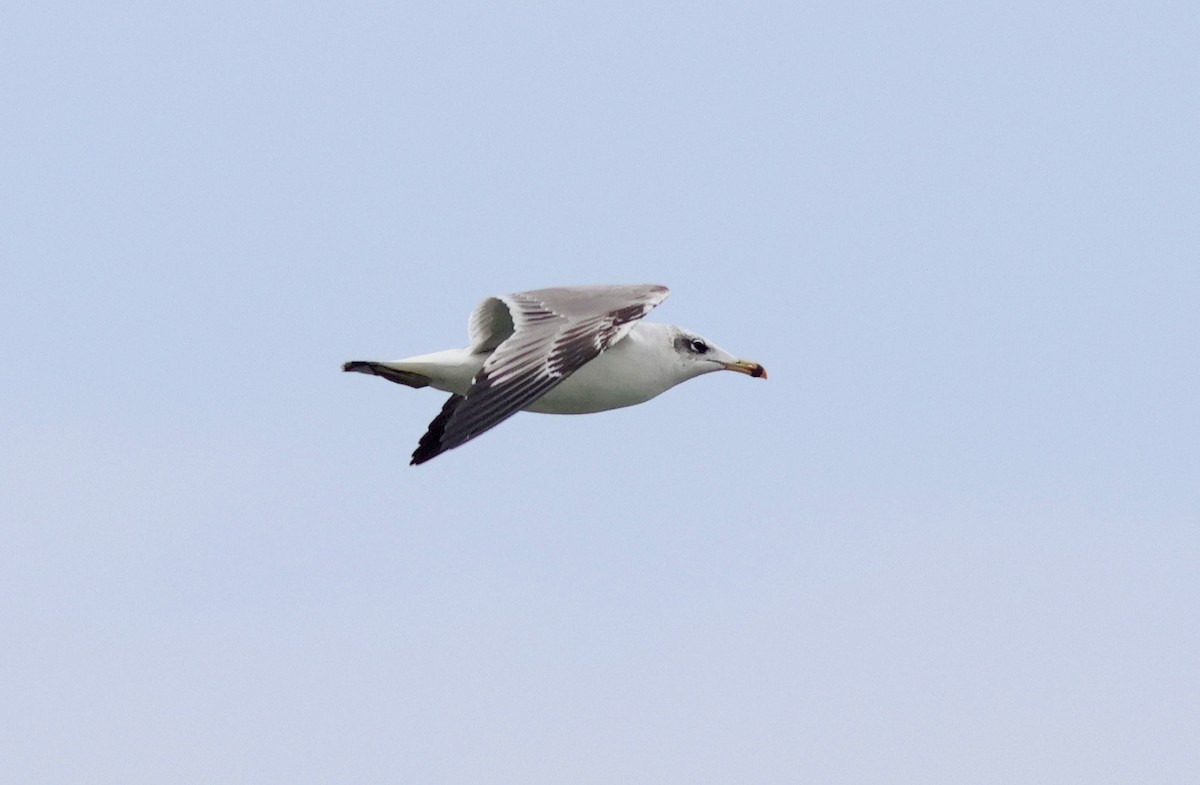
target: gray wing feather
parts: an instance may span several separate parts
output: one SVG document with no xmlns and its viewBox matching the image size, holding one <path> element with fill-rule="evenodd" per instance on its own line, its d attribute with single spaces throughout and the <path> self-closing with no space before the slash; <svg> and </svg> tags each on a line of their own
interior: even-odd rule
<svg viewBox="0 0 1200 785">
<path fill-rule="evenodd" d="M 487 352 L 495 349 L 514 332 L 514 323 L 508 307 L 501 298 L 490 297 L 482 301 L 473 311 L 468 322 L 469 349 L 474 352 Z"/>
<path fill-rule="evenodd" d="M 472 314 L 470 332 L 473 346 L 485 346 L 504 332 L 505 322 L 497 307 L 504 306 L 512 330 L 501 340 L 475 379 L 464 400 L 448 412 L 435 443 L 425 444 L 423 461 L 460 445 L 495 426 L 550 391 L 571 374 L 624 337 L 634 323 L 666 298 L 670 290 L 656 285 L 596 286 L 545 289 L 486 299 Z"/>
</svg>

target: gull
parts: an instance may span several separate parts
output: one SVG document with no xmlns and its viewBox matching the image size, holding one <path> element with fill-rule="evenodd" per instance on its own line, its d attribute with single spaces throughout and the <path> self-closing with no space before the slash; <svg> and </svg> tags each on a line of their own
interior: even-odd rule
<svg viewBox="0 0 1200 785">
<path fill-rule="evenodd" d="M 412 454 L 411 465 L 419 465 L 482 434 L 520 411 L 559 414 L 587 414 L 644 403 L 678 384 L 713 371 L 730 370 L 765 379 L 767 371 L 758 363 L 739 359 L 691 331 L 674 325 L 640 321 L 670 294 L 666 286 L 647 284 L 556 287 L 485 298 L 471 313 L 468 324 L 468 346 L 391 361 L 351 361 L 343 364 L 342 371 L 370 374 L 413 388 L 431 387 L 451 394 Z"/>
</svg>

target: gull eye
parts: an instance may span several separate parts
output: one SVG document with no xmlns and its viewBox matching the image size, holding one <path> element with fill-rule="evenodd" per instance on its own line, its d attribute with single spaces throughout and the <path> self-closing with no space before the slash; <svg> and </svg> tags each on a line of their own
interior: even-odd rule
<svg viewBox="0 0 1200 785">
<path fill-rule="evenodd" d="M 697 338 L 698 339 L 692 339 L 690 343 L 690 348 L 698 354 L 703 354 L 707 352 L 709 348 L 707 344 L 702 340 Z"/>
</svg>

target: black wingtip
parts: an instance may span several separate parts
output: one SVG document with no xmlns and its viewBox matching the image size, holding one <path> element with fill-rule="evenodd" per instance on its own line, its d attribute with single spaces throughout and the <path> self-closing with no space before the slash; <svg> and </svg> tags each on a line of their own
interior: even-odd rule
<svg viewBox="0 0 1200 785">
<path fill-rule="evenodd" d="M 456 394 L 450 396 L 439 413 L 430 424 L 426 432 L 421 438 L 416 449 L 413 453 L 409 464 L 415 466 L 424 463 L 445 451 L 442 445 L 442 439 L 448 422 L 460 404 L 466 399 L 462 396 Z"/>
</svg>

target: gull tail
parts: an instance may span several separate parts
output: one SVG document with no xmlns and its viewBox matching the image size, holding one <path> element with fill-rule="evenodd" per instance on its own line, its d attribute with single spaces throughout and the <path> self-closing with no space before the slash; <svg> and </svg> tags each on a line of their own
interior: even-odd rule
<svg viewBox="0 0 1200 785">
<path fill-rule="evenodd" d="M 415 388 L 422 388 L 428 386 L 431 382 L 430 377 L 405 367 L 403 363 L 393 363 L 373 361 L 350 361 L 343 364 L 342 368 L 343 372 L 356 372 L 379 376 L 392 382 Z"/>
<path fill-rule="evenodd" d="M 449 392 L 465 394 L 471 386 L 474 376 L 481 368 L 486 358 L 486 354 L 475 354 L 466 349 L 453 349 L 391 361 L 353 361 L 342 364 L 343 371 L 376 375 L 395 383 L 415 388 L 431 386 Z"/>
</svg>

